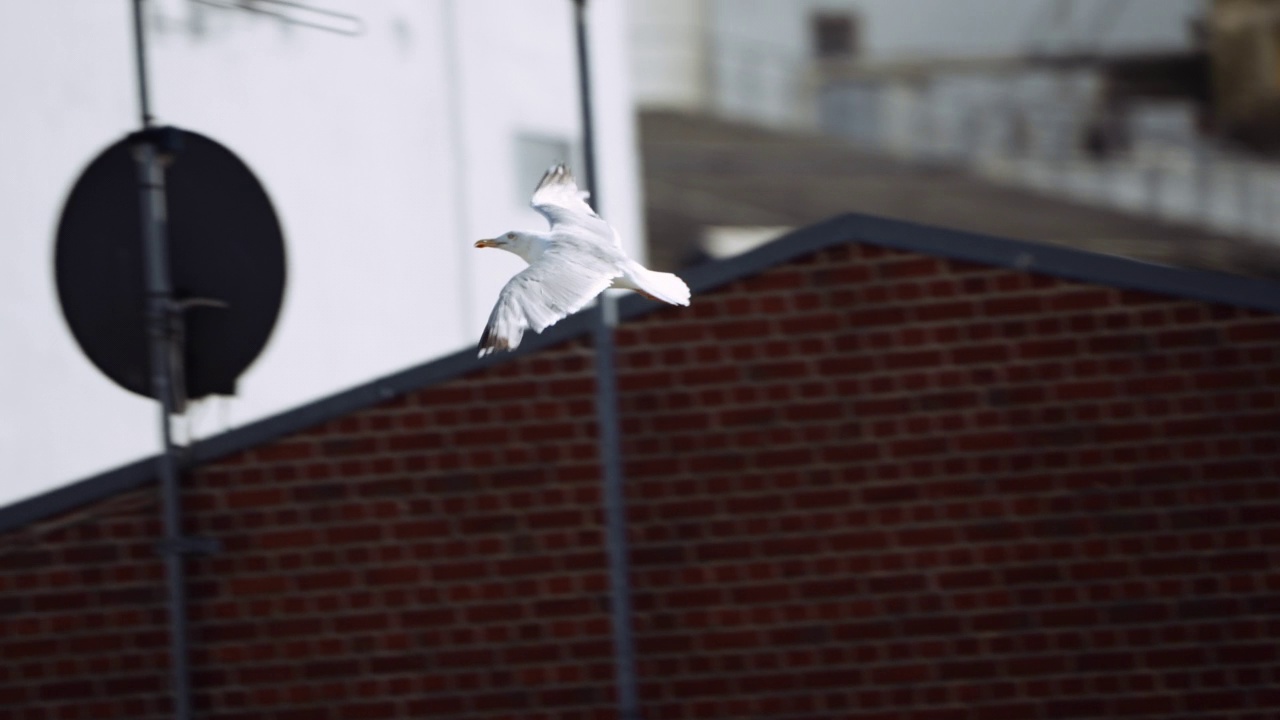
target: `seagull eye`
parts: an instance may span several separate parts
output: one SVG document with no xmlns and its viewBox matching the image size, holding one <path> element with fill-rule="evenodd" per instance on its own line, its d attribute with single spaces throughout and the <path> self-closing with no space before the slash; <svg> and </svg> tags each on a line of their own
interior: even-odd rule
<svg viewBox="0 0 1280 720">
<path fill-rule="evenodd" d="M 514 240 L 516 238 L 515 237 L 514 233 L 508 233 L 506 237 L 510 240 Z"/>
</svg>

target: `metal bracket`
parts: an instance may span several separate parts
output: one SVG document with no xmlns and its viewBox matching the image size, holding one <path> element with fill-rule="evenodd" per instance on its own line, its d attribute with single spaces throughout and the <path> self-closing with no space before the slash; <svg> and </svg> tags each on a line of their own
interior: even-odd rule
<svg viewBox="0 0 1280 720">
<path fill-rule="evenodd" d="M 128 139 L 132 146 L 148 144 L 154 147 L 158 155 L 164 158 L 169 158 L 180 153 L 184 146 L 182 129 L 169 126 L 150 126 L 143 129 L 129 134 Z"/>
</svg>

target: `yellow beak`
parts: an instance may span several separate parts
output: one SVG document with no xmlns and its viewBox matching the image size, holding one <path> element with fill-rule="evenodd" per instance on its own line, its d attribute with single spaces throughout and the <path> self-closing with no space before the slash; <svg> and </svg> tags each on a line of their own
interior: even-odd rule
<svg viewBox="0 0 1280 720">
<path fill-rule="evenodd" d="M 498 246 L 496 240 L 492 239 L 482 239 L 475 242 L 474 247 L 479 248 L 497 248 Z"/>
</svg>

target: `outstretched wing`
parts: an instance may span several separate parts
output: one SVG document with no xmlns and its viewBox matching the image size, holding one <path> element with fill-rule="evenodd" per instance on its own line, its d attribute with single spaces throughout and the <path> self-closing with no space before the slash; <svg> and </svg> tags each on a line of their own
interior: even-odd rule
<svg viewBox="0 0 1280 720">
<path fill-rule="evenodd" d="M 573 176 L 569 170 L 562 162 L 551 167 L 545 174 L 532 195 L 531 206 L 546 218 L 554 230 L 556 225 L 578 226 L 609 235 L 613 232 L 585 200 L 590 194 L 579 189 Z"/>
<path fill-rule="evenodd" d="M 573 246 L 554 246 L 546 251 L 540 258 L 510 280 L 500 293 L 480 340 L 479 355 L 483 356 L 498 350 L 514 350 L 519 344 L 526 328 L 540 332 L 567 316 L 576 312 L 611 285 L 614 279 L 622 274 L 621 268 L 604 254 Z"/>
</svg>

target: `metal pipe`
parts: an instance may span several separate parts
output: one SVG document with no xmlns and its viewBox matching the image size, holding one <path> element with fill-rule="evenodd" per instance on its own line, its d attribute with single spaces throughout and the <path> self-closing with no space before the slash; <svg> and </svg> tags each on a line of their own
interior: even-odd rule
<svg viewBox="0 0 1280 720">
<path fill-rule="evenodd" d="M 575 11 L 575 27 L 580 95 L 580 107 L 582 131 L 583 175 L 584 183 L 591 193 L 591 204 L 599 213 L 602 209 L 601 198 L 597 185 L 594 128 L 592 110 L 592 96 L 590 75 L 589 47 L 585 11 L 586 0 L 573 0 Z"/>
<path fill-rule="evenodd" d="M 151 113 L 147 70 L 144 23 L 143 14 L 143 0 L 133 0 L 134 48 L 135 52 L 140 116 L 143 127 L 150 127 L 153 120 Z"/>
<path fill-rule="evenodd" d="M 604 488 L 604 510 L 610 585 L 610 610 L 614 642 L 615 681 L 617 686 L 618 717 L 622 720 L 640 720 L 633 632 L 629 562 L 628 529 L 616 380 L 614 329 L 617 322 L 616 302 L 606 293 L 601 294 L 597 303 L 598 320 L 594 329 L 597 413 L 601 464 Z M 599 212 L 602 207 L 597 174 L 585 8 L 586 0 L 574 0 L 582 124 L 583 176 L 594 206 Z"/>
<path fill-rule="evenodd" d="M 174 704 L 174 718 L 188 720 L 191 716 L 187 634 L 184 554 L 187 548 L 181 525 L 181 492 L 175 447 L 172 439 L 171 422 L 177 395 L 173 380 L 174 363 L 180 351 L 176 346 L 174 304 L 169 274 L 163 161 L 153 138 L 143 138 L 135 149 L 138 172 L 148 310 L 147 314 L 152 392 L 159 402 L 162 451 L 156 460 L 161 485 L 164 539 L 159 548 L 165 560 L 170 622 L 171 686 Z"/>
<path fill-rule="evenodd" d="M 171 423 L 180 389 L 175 387 L 174 372 L 181 367 L 181 351 L 177 337 L 181 320 L 174 302 L 169 263 L 164 158 L 161 154 L 160 140 L 152 125 L 146 69 L 145 38 L 141 0 L 133 0 L 135 44 L 140 111 L 144 131 L 137 136 L 134 155 L 137 166 L 147 308 L 148 334 L 152 391 L 159 403 L 162 451 L 156 462 L 161 485 L 164 539 L 159 548 L 165 562 L 169 606 L 171 686 L 176 720 L 190 720 L 191 712 L 184 556 L 188 546 L 181 527 L 181 490 Z"/>
<path fill-rule="evenodd" d="M 594 329 L 595 361 L 597 381 L 597 409 L 601 461 L 604 486 L 604 508 L 610 587 L 610 610 L 614 641 L 615 680 L 618 688 L 618 715 L 621 720 L 640 720 L 635 662 L 629 568 L 628 524 L 621 458 L 621 441 L 615 371 L 615 347 L 613 334 L 617 319 L 615 302 L 598 303 L 599 320 Z"/>
</svg>

